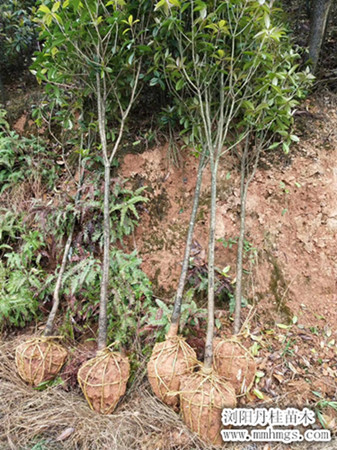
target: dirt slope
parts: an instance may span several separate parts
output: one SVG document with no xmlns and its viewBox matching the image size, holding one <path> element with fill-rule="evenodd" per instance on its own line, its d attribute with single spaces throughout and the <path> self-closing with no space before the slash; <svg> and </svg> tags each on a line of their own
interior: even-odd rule
<svg viewBox="0 0 337 450">
<path fill-rule="evenodd" d="M 255 261 L 253 283 L 247 284 L 247 297 L 260 300 L 258 308 L 267 318 L 288 321 L 296 314 L 300 323 L 313 326 L 320 325 L 336 328 L 337 320 L 337 250 L 335 245 L 337 234 L 337 118 L 336 109 L 337 97 L 332 94 L 320 95 L 308 100 L 296 114 L 297 133 L 301 139 L 300 143 L 292 149 L 291 157 L 265 155 L 250 189 L 247 212 L 247 241 L 258 250 L 258 257 Z M 185 154 L 182 168 L 178 169 L 167 164 L 167 147 L 151 149 L 139 155 L 125 155 L 121 173 L 137 185 L 148 186 L 150 201 L 143 213 L 133 241 L 143 259 L 143 269 L 152 279 L 158 295 L 168 299 L 177 285 L 192 201 L 198 161 L 193 155 Z M 235 158 L 224 160 L 219 174 L 218 211 L 216 237 L 228 240 L 238 236 L 239 189 Z M 207 260 L 207 241 L 209 186 L 209 171 L 205 172 L 201 203 L 195 235 L 194 253 L 201 260 Z M 235 278 L 235 260 L 236 244 L 230 250 L 218 242 L 216 252 L 216 262 L 219 267 L 231 266 L 230 274 Z"/>
</svg>

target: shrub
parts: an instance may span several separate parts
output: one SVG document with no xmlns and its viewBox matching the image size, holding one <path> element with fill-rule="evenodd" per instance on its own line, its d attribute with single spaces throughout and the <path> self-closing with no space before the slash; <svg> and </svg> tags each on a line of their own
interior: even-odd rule
<svg viewBox="0 0 337 450">
<path fill-rule="evenodd" d="M 21 69 L 29 64 L 31 56 L 36 47 L 37 34 L 36 29 L 36 25 L 33 20 L 33 16 L 35 0 L 9 0 L 0 4 L 0 67 L 8 72 L 18 68 Z"/>
</svg>

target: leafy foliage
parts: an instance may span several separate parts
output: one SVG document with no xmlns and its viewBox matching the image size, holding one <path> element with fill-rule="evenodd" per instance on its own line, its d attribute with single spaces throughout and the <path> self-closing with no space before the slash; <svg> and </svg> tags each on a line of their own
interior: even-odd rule
<svg viewBox="0 0 337 450">
<path fill-rule="evenodd" d="M 0 266 L 1 289 L 0 300 L 1 325 L 23 326 L 39 316 L 41 303 L 52 293 L 56 279 L 55 271 L 48 275 L 42 266 L 43 256 L 48 255 L 45 242 L 52 228 L 44 228 L 40 225 L 36 230 L 32 230 L 20 217 L 9 211 L 4 211 L 2 215 L 0 234 L 2 245 L 3 261 Z M 130 255 L 114 248 L 111 252 L 108 315 L 108 331 L 110 339 L 117 340 L 123 345 L 133 346 L 134 337 L 145 324 L 152 300 L 151 284 L 140 267 L 141 261 L 134 252 Z M 92 327 L 97 319 L 101 278 L 101 261 L 90 252 L 92 243 L 91 238 L 100 241 L 101 233 L 95 235 L 87 235 L 79 246 L 79 241 L 74 243 L 66 271 L 64 275 L 62 292 L 68 303 L 67 315 L 75 331 Z M 131 191 L 117 184 L 111 194 L 116 199 L 112 204 L 111 222 L 115 230 L 114 240 L 121 239 L 131 231 L 136 223 L 138 215 L 136 204 L 148 199 L 140 195 L 143 189 L 136 191 L 133 196 Z M 101 202 L 95 201 L 94 205 L 98 214 L 102 215 Z M 84 203 L 86 217 L 88 221 L 88 205 Z M 65 234 L 66 230 L 59 219 L 58 223 Z M 73 210 L 69 209 L 68 214 L 73 214 Z M 55 215 L 51 223 L 55 224 Z M 71 218 L 67 216 L 64 223 Z"/>
<path fill-rule="evenodd" d="M 5 112 L 0 109 L 0 195 L 6 190 L 14 186 L 25 180 L 38 180 L 44 184 L 47 188 L 51 189 L 55 182 L 57 175 L 57 164 L 55 164 L 56 155 L 47 149 L 42 140 L 33 136 L 29 138 L 25 137 L 20 137 L 15 131 L 11 131 L 5 119 Z"/>
<path fill-rule="evenodd" d="M 135 338 L 147 322 L 147 318 L 152 304 L 152 290 L 150 281 L 140 268 L 141 261 L 135 252 L 128 254 L 116 249 L 111 250 L 108 313 L 108 338 L 130 348 L 134 346 Z M 68 324 L 70 324 L 72 334 L 90 328 L 97 320 L 100 294 L 101 272 L 101 264 L 99 260 L 90 256 L 71 266 L 64 275 L 64 293 L 68 301 Z"/>
<path fill-rule="evenodd" d="M 191 289 L 185 293 L 185 301 L 182 305 L 181 309 L 180 326 L 184 334 L 188 334 L 192 328 L 199 328 L 203 320 L 205 320 L 206 314 L 206 309 L 200 308 L 192 298 L 195 290 Z M 157 341 L 163 341 L 171 325 L 170 318 L 172 315 L 173 305 L 168 305 L 159 299 L 156 299 L 156 307 L 152 306 L 149 308 L 150 316 L 147 322 L 149 326 L 155 330 L 156 330 Z"/>
<path fill-rule="evenodd" d="M 11 325 L 17 327 L 22 327 L 40 315 L 39 306 L 39 300 L 44 299 L 49 293 L 44 282 L 45 272 L 41 266 L 42 249 L 44 248 L 43 236 L 39 231 L 28 230 L 20 217 L 8 211 L 1 215 L 1 224 L 0 235 L 2 239 L 1 249 L 4 254 L 0 263 L 0 327 Z"/>
<path fill-rule="evenodd" d="M 218 303 L 229 303 L 229 310 L 231 314 L 234 310 L 234 295 L 233 295 L 235 283 L 229 275 L 230 265 L 222 269 L 215 267 L 215 278 L 214 285 L 215 295 Z M 202 264 L 195 264 L 192 258 L 190 261 L 188 276 L 187 280 L 191 291 L 194 295 L 203 299 L 207 297 L 208 287 L 208 267 L 206 263 Z M 244 306 L 246 306 L 246 301 L 244 300 Z"/>
<path fill-rule="evenodd" d="M 164 0 L 157 3 L 156 9 L 159 13 L 157 17 L 155 64 L 179 102 L 178 110 L 186 133 L 185 142 L 193 144 L 197 147 L 211 141 L 213 146 L 232 145 L 229 130 L 234 129 L 234 140 L 238 140 L 238 133 L 244 135 L 246 130 L 254 126 L 255 131 L 271 131 L 279 137 L 284 150 L 288 151 L 290 142 L 297 139 L 287 130 L 293 123 L 292 110 L 297 104 L 297 98 L 303 97 L 313 77 L 308 71 L 298 72 L 299 54 L 292 49 L 290 38 L 281 22 L 279 12 L 271 2 L 263 2 L 232 0 L 217 4 L 212 1 L 197 0 L 182 3 L 178 0 L 172 3 L 169 8 Z M 212 125 L 212 137 L 207 130 L 210 120 Z M 225 128 L 219 135 L 219 129 L 226 124 Z"/>
<path fill-rule="evenodd" d="M 29 62 L 29 58 L 35 49 L 37 36 L 36 25 L 33 19 L 35 0 L 10 0 L 0 3 L 0 66 L 4 69 L 11 70 L 15 67 L 19 66 L 20 68 Z"/>
<path fill-rule="evenodd" d="M 41 3 L 36 15 L 40 31 L 40 40 L 44 42 L 42 50 L 37 53 L 31 71 L 36 75 L 38 82 L 44 83 L 49 102 L 56 113 L 53 119 L 61 123 L 68 129 L 74 128 L 79 108 L 86 112 L 80 120 L 88 126 L 98 129 L 97 105 L 93 108 L 99 94 L 97 90 L 97 82 L 106 87 L 106 92 L 101 99 L 107 103 L 106 118 L 109 125 L 108 144 L 114 143 L 118 137 L 120 121 L 125 114 L 130 98 L 130 92 L 133 86 L 141 58 L 146 66 L 146 57 L 152 50 L 143 42 L 147 33 L 148 17 L 152 9 L 152 2 L 147 1 L 135 2 L 91 0 L 82 3 L 76 0 L 68 0 L 62 3 L 52 0 L 47 0 Z M 139 78 L 145 78 L 147 74 L 141 73 Z"/>
<path fill-rule="evenodd" d="M 71 253 L 71 257 L 75 255 L 76 248 L 85 253 L 98 254 L 103 246 L 103 227 L 102 223 L 104 206 L 102 189 L 100 189 L 100 172 L 90 177 L 88 182 L 82 187 L 82 198 L 76 203 L 68 196 L 64 196 L 57 206 L 40 205 L 36 204 L 32 212 L 46 235 L 50 236 L 60 248 L 64 238 L 68 233 L 74 217 L 77 219 L 76 236 Z M 145 187 L 139 188 L 134 191 L 125 187 L 125 182 L 117 179 L 111 187 L 110 196 L 110 221 L 111 233 L 110 240 L 111 244 L 123 243 L 123 239 L 132 233 L 138 221 L 140 205 L 149 200 L 143 194 Z"/>
</svg>

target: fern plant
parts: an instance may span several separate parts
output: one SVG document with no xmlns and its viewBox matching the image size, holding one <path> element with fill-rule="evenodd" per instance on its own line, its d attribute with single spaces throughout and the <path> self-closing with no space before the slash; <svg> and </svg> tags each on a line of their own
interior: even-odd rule
<svg viewBox="0 0 337 450">
<path fill-rule="evenodd" d="M 38 299 L 34 294 L 41 286 L 41 279 L 42 271 L 32 268 L 29 270 L 25 269 L 13 270 L 5 266 L 3 262 L 0 262 L 0 326 L 11 325 L 18 327 L 22 327 L 39 316 L 39 303 Z"/>
<path fill-rule="evenodd" d="M 44 246 L 43 237 L 37 230 L 30 230 L 26 234 L 22 234 L 20 242 L 15 248 L 12 241 L 8 240 L 12 245 L 6 244 L 2 244 L 2 248 L 8 250 L 3 257 L 3 261 L 0 262 L 0 327 L 9 326 L 22 327 L 40 316 L 40 299 L 48 295 L 48 287 L 44 282 L 46 274 L 40 265 L 41 255 L 41 251 Z M 17 227 L 21 232 L 25 232 L 25 227 L 20 220 Z M 5 227 L 0 227 L 0 236 L 5 234 L 7 222 L 5 220 Z M 5 217 L 13 220 L 13 216 L 8 213 Z M 10 235 L 14 242 L 15 235 Z"/>
<path fill-rule="evenodd" d="M 21 137 L 14 131 L 10 130 L 8 122 L 6 120 L 6 112 L 0 109 L 0 194 L 12 187 L 25 180 L 37 178 L 41 179 L 42 183 L 49 189 L 53 187 L 56 180 L 58 170 L 56 162 L 56 156 L 53 152 L 48 151 L 42 140 L 33 136 L 29 137 Z"/>
<path fill-rule="evenodd" d="M 111 190 L 110 199 L 110 223 L 111 235 L 110 239 L 111 243 L 122 242 L 124 236 L 131 234 L 138 222 L 139 216 L 137 209 L 139 204 L 148 202 L 148 198 L 142 195 L 146 187 L 141 187 L 134 191 L 125 187 L 125 181 L 123 182 L 116 182 Z M 102 226 L 103 204 L 103 197 L 100 191 L 94 192 L 94 199 L 87 202 L 85 208 L 92 210 L 92 220 L 94 224 L 94 228 L 91 238 L 93 242 L 97 242 L 101 248 L 103 244 L 103 230 Z M 86 238 L 88 241 L 88 234 Z"/>
<path fill-rule="evenodd" d="M 141 262 L 135 251 L 129 254 L 115 248 L 111 250 L 108 313 L 108 338 L 118 342 L 129 348 L 133 346 L 135 336 L 145 324 L 150 313 L 150 309 L 153 305 L 152 300 L 152 289 L 150 281 L 140 267 Z M 69 266 L 63 277 L 64 293 L 68 301 L 68 323 L 65 327 L 69 332 L 69 323 L 75 324 L 76 328 L 82 331 L 91 327 L 98 319 L 99 296 L 101 279 L 101 264 L 99 260 L 90 255 L 75 264 Z"/>
</svg>

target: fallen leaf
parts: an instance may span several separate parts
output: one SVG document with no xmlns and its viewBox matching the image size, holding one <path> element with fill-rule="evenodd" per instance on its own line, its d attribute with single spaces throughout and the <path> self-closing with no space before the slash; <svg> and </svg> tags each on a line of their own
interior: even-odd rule
<svg viewBox="0 0 337 450">
<path fill-rule="evenodd" d="M 283 329 L 287 329 L 291 328 L 292 325 L 287 325 L 279 323 L 277 324 L 276 324 L 279 328 Z"/>
<path fill-rule="evenodd" d="M 281 375 L 280 375 L 273 373 L 273 377 L 276 378 L 276 379 L 280 384 L 283 383 L 284 379 L 285 378 Z"/>
<path fill-rule="evenodd" d="M 255 388 L 253 391 L 253 394 L 258 398 L 262 400 L 265 398 L 263 393 L 259 390 Z"/>
<path fill-rule="evenodd" d="M 291 371 L 295 374 L 297 374 L 298 373 L 294 366 L 293 366 L 291 362 L 288 363 L 288 364 Z"/>
</svg>

